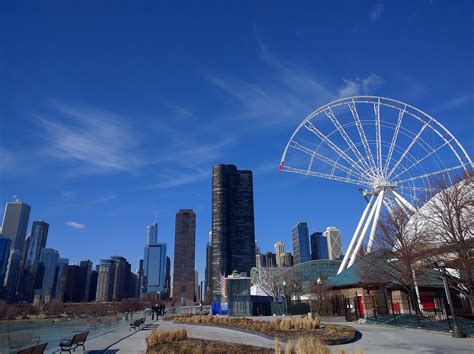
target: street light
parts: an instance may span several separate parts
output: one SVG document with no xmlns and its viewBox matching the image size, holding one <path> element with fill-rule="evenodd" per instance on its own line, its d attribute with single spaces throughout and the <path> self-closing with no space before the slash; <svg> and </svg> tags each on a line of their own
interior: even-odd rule
<svg viewBox="0 0 474 354">
<path fill-rule="evenodd" d="M 457 322 L 456 318 L 454 314 L 454 310 L 451 297 L 447 280 L 446 275 L 446 268 L 443 262 L 437 263 L 439 262 L 435 262 L 434 264 L 436 268 L 440 271 L 443 281 L 445 291 L 447 300 L 449 305 L 453 320 L 453 324 L 452 337 L 457 338 L 465 338 L 466 336 L 462 331 L 459 326 Z M 447 318 L 447 319 L 449 323 L 449 318 Z"/>
<path fill-rule="evenodd" d="M 321 317 L 322 313 L 322 281 L 320 277 L 318 277 L 317 282 L 316 280 L 318 291 L 319 309 L 319 314 Z"/>
<path fill-rule="evenodd" d="M 283 281 L 284 292 L 285 306 L 285 315 L 289 314 L 288 313 L 287 304 L 287 298 L 286 293 L 287 295 L 286 288 L 286 281 Z"/>
</svg>

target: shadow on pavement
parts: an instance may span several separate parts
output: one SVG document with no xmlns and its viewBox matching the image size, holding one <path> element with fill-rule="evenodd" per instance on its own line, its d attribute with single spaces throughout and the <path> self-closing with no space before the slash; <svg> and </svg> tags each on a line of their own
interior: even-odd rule
<svg viewBox="0 0 474 354">
<path fill-rule="evenodd" d="M 348 342 L 344 344 L 349 344 L 354 343 L 360 340 L 363 336 L 361 332 L 357 330 L 356 331 L 355 336 L 353 340 L 349 342 Z"/>
<path fill-rule="evenodd" d="M 118 349 L 106 349 L 104 350 L 96 350 L 86 351 L 86 353 L 91 354 L 114 354 L 118 352 L 120 350 Z"/>
</svg>

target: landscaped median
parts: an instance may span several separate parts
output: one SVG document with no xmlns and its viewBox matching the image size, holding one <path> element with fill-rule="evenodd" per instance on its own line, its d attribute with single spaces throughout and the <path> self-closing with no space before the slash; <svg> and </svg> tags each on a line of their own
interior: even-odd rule
<svg viewBox="0 0 474 354">
<path fill-rule="evenodd" d="M 182 323 L 207 325 L 227 327 L 262 334 L 267 336 L 284 340 L 296 339 L 300 337 L 307 337 L 316 338 L 322 343 L 331 345 L 336 344 L 343 344 L 353 340 L 356 333 L 355 329 L 349 326 L 330 324 L 326 324 L 322 325 L 319 318 L 312 319 L 306 316 L 297 317 L 293 316 L 282 318 L 277 318 L 268 321 L 264 320 L 253 320 L 248 318 L 193 315 L 173 315 L 165 317 L 165 320 L 169 320 L 175 323 Z"/>
</svg>

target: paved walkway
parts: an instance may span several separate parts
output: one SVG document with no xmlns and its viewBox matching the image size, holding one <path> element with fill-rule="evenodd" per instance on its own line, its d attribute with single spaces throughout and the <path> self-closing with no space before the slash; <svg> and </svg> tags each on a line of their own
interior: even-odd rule
<svg viewBox="0 0 474 354">
<path fill-rule="evenodd" d="M 455 339 L 446 334 L 442 334 L 412 329 L 391 328 L 387 327 L 370 325 L 341 323 L 350 325 L 360 332 L 355 342 L 343 345 L 331 347 L 335 353 L 338 348 L 344 349 L 349 352 L 361 347 L 366 354 L 375 353 L 429 353 L 433 354 L 458 353 L 474 353 L 474 338 Z M 95 354 L 103 353 L 136 354 L 146 353 L 146 338 L 152 329 L 159 328 L 173 329 L 178 328 L 185 328 L 191 337 L 239 343 L 265 347 L 273 347 L 273 341 L 260 336 L 228 329 L 206 326 L 175 324 L 171 322 L 161 320 L 147 325 L 144 329 L 136 332 L 128 332 L 123 329 L 93 339 L 87 343 L 88 353 Z"/>
</svg>

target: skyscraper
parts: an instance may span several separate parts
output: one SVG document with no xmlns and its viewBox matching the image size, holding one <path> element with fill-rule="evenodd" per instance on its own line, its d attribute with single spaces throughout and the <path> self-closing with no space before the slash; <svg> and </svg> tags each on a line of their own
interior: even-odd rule
<svg viewBox="0 0 474 354">
<path fill-rule="evenodd" d="M 311 260 L 325 259 L 329 259 L 328 252 L 328 247 L 327 238 L 320 232 L 314 232 L 310 235 L 311 253 Z"/>
<path fill-rule="evenodd" d="M 164 293 L 165 285 L 166 257 L 166 251 L 167 245 L 164 243 L 157 243 L 155 244 L 147 245 L 144 250 L 143 273 L 143 281 L 144 285 L 143 289 L 143 293 L 158 293 L 156 292 Z"/>
<path fill-rule="evenodd" d="M 308 227 L 306 222 L 299 222 L 293 227 L 292 232 L 292 239 L 293 251 L 294 263 L 295 265 L 306 262 L 310 260 L 309 241 L 309 236 Z"/>
<path fill-rule="evenodd" d="M 158 226 L 156 222 L 155 223 L 147 226 L 146 233 L 146 241 L 145 245 L 140 287 L 142 294 L 147 293 L 155 293 L 159 292 L 163 294 L 165 290 L 166 253 L 167 244 L 157 242 L 158 236 Z"/>
<path fill-rule="evenodd" d="M 21 256 L 22 256 L 20 251 L 16 249 L 10 251 L 9 259 L 8 263 L 5 277 L 4 284 L 6 291 L 6 299 L 8 303 L 14 303 L 16 296 L 16 291 L 18 286 L 18 282 L 20 277 L 21 260 Z"/>
<path fill-rule="evenodd" d="M 82 291 L 82 285 L 80 280 L 81 276 L 81 267 L 77 265 L 67 265 L 66 277 L 65 288 L 63 300 L 65 302 L 72 302 L 76 303 L 82 301 L 81 295 Z"/>
<path fill-rule="evenodd" d="M 249 274 L 252 267 L 256 266 L 253 189 L 253 181 L 252 172 L 247 170 L 239 170 L 233 165 L 218 164 L 213 167 L 212 186 L 212 283 L 213 295 L 218 296 L 220 292 L 218 281 L 220 275 L 230 275 L 235 270 Z"/>
<path fill-rule="evenodd" d="M 112 301 L 114 284 L 115 274 L 115 270 L 114 261 L 110 259 L 105 259 L 100 261 L 99 268 L 97 286 L 96 297 L 96 301 L 101 302 L 107 302 Z"/>
<path fill-rule="evenodd" d="M 3 286 L 7 270 L 9 260 L 11 239 L 0 234 L 0 287 Z"/>
<path fill-rule="evenodd" d="M 41 250 L 40 261 L 43 265 L 44 269 L 42 284 L 41 288 L 41 292 L 43 299 L 48 303 L 53 295 L 53 291 L 57 274 L 56 267 L 59 256 L 59 252 L 56 250 L 48 248 L 45 248 Z"/>
<path fill-rule="evenodd" d="M 342 251 L 342 245 L 340 236 L 340 232 L 336 227 L 332 226 L 326 228 L 324 235 L 327 239 L 328 251 L 328 255 L 330 260 L 337 260 L 341 257 Z"/>
<path fill-rule="evenodd" d="M 205 276 L 205 280 L 204 299 L 206 303 L 210 303 L 212 301 L 211 294 L 211 290 L 212 268 L 212 232 L 213 231 L 209 232 L 209 239 L 207 243 L 206 244 L 206 259 Z"/>
<path fill-rule="evenodd" d="M 113 280 L 113 286 L 112 301 L 120 301 L 127 296 L 129 279 L 130 275 L 130 265 L 124 257 L 118 256 L 114 256 L 110 258 L 114 261 L 114 268 L 115 268 Z"/>
<path fill-rule="evenodd" d="M 283 265 L 283 260 L 282 256 L 284 253 L 284 243 L 281 241 L 277 241 L 274 246 L 275 250 L 276 258 L 276 263 L 278 267 L 282 267 Z"/>
<path fill-rule="evenodd" d="M 194 303 L 195 287 L 195 240 L 196 214 L 190 209 L 180 209 L 176 215 L 175 232 L 174 262 L 173 281 L 173 299 L 178 301 L 182 305 L 190 305 Z"/>
<path fill-rule="evenodd" d="M 167 255 L 166 259 L 165 274 L 165 292 L 164 299 L 168 299 L 170 298 L 171 286 L 171 261 L 169 257 Z"/>
<path fill-rule="evenodd" d="M 155 223 L 146 226 L 146 245 L 151 244 L 156 244 L 158 241 L 158 225 L 155 221 Z"/>
<path fill-rule="evenodd" d="M 30 303 L 33 299 L 33 294 L 36 274 L 41 253 L 41 252 L 46 246 L 47 237 L 49 228 L 49 224 L 43 221 L 33 221 L 31 234 L 27 238 L 25 244 L 25 256 L 23 262 L 23 270 L 21 276 L 20 287 L 21 299 Z"/>
<path fill-rule="evenodd" d="M 23 252 L 24 242 L 26 236 L 28 224 L 29 217 L 31 208 L 28 204 L 22 202 L 18 201 L 12 202 L 8 202 L 5 209 L 3 218 L 2 229 L 2 234 L 8 237 L 12 240 L 10 248 L 13 250 L 15 249 L 20 251 L 21 254 Z"/>
<path fill-rule="evenodd" d="M 293 257 L 291 253 L 287 252 L 285 252 L 282 256 L 283 261 L 282 266 L 283 267 L 292 267 L 294 265 L 293 261 Z"/>
<path fill-rule="evenodd" d="M 79 278 L 80 286 L 80 293 L 81 291 L 80 301 L 88 302 L 90 290 L 90 286 L 92 269 L 92 262 L 89 260 L 84 260 L 80 262 L 80 280 Z"/>
<path fill-rule="evenodd" d="M 60 301 L 64 301 L 65 292 L 66 290 L 68 272 L 69 258 L 58 258 L 56 264 L 56 269 L 55 282 L 53 286 L 53 295 L 52 293 L 53 298 Z"/>
</svg>

